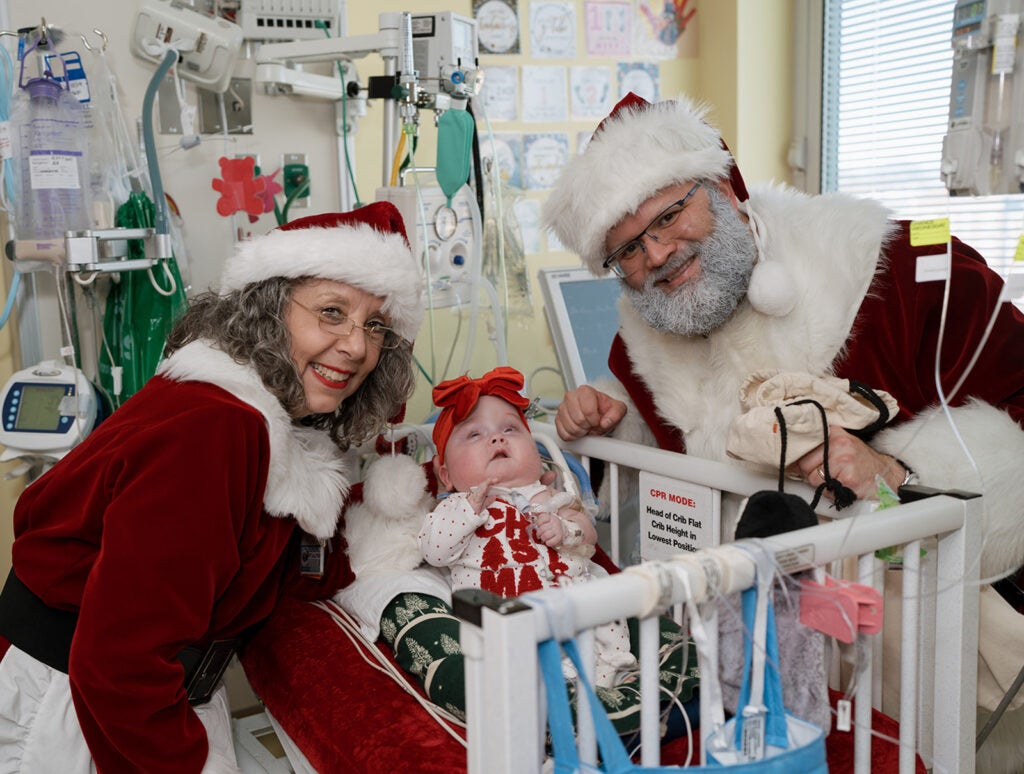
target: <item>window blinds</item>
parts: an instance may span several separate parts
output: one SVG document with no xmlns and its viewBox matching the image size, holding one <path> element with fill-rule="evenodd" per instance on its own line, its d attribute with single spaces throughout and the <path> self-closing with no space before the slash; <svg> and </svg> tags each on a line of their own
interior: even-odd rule
<svg viewBox="0 0 1024 774">
<path fill-rule="evenodd" d="M 951 231 L 980 252 L 992 267 L 1005 275 L 1011 265 L 1019 237 L 1024 229 L 1024 195 L 973 197 L 950 197 L 939 175 L 942 145 L 948 119 L 952 63 L 951 40 L 954 0 L 825 0 L 823 45 L 822 120 L 822 191 L 838 191 L 878 199 L 891 208 L 896 217 L 910 219 L 950 218 Z"/>
</svg>

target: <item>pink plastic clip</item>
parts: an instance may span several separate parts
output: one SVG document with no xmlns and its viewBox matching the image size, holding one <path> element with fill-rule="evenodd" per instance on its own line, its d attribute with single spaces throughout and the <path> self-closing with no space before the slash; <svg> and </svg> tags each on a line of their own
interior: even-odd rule
<svg viewBox="0 0 1024 774">
<path fill-rule="evenodd" d="M 857 633 L 874 634 L 881 630 L 883 615 L 883 597 L 874 587 L 843 581 L 838 581 L 826 575 L 824 585 L 810 580 L 801 581 L 800 622 L 805 625 L 847 643 L 852 643 Z"/>
</svg>

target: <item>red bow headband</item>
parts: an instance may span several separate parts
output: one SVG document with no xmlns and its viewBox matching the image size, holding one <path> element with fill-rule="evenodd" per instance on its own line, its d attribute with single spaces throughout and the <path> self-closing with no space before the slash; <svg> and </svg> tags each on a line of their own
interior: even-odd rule
<svg viewBox="0 0 1024 774">
<path fill-rule="evenodd" d="M 531 401 L 520 393 L 524 385 L 524 375 L 516 369 L 506 366 L 499 366 L 478 379 L 472 379 L 465 375 L 441 383 L 434 387 L 432 394 L 433 401 L 441 410 L 434 426 L 433 437 L 440 463 L 444 463 L 445 447 L 455 426 L 467 418 L 475 407 L 481 396 L 492 395 L 501 398 L 516 408 L 524 425 L 528 427 L 524 411 Z"/>
</svg>

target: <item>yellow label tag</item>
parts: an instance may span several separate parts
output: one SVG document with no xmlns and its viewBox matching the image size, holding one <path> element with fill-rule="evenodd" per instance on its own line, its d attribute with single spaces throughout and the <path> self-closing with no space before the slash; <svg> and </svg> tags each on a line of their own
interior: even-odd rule
<svg viewBox="0 0 1024 774">
<path fill-rule="evenodd" d="M 939 218 L 930 220 L 912 221 L 910 227 L 910 244 L 914 247 L 949 243 L 950 239 L 949 218 Z"/>
<path fill-rule="evenodd" d="M 1016 262 L 1024 262 L 1024 234 L 1018 238 L 1017 245 L 1013 260 Z"/>
</svg>

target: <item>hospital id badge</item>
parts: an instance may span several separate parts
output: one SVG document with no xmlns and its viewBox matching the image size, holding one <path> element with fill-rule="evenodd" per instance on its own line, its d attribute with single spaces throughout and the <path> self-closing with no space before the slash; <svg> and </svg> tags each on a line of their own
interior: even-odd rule
<svg viewBox="0 0 1024 774">
<path fill-rule="evenodd" d="M 325 555 L 325 546 L 323 542 L 307 534 L 303 534 L 300 549 L 300 573 L 303 577 L 320 578 L 324 575 Z"/>
</svg>

